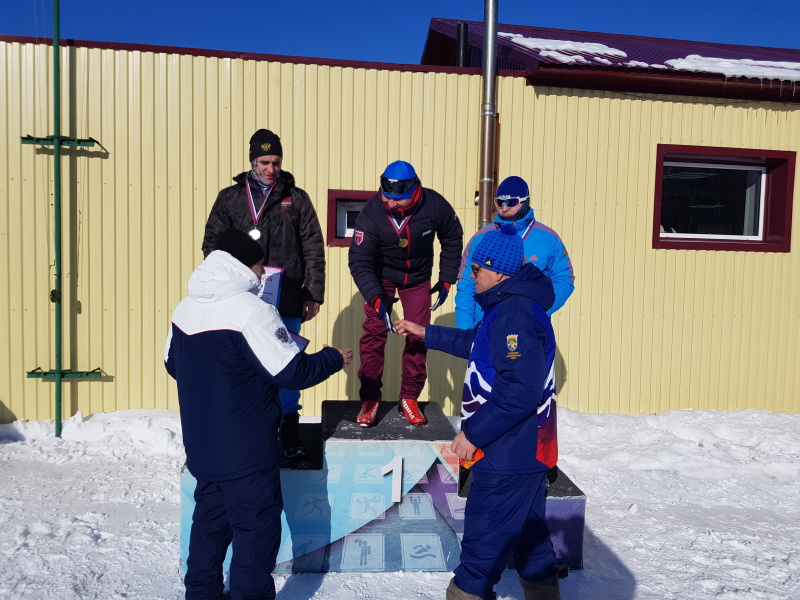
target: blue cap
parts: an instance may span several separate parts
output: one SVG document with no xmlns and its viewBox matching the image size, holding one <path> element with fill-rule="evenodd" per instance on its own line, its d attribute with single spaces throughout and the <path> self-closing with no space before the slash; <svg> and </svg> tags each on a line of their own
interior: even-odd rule
<svg viewBox="0 0 800 600">
<path fill-rule="evenodd" d="M 514 275 L 525 265 L 525 259 L 523 241 L 519 235 L 516 226 L 510 223 L 504 223 L 500 228 L 486 233 L 479 242 L 472 256 L 472 262 L 492 271 L 508 275 Z"/>
<path fill-rule="evenodd" d="M 412 165 L 404 161 L 398 160 L 388 165 L 381 177 L 381 191 L 387 198 L 398 199 L 403 199 L 412 198 L 419 184 L 419 180 Z"/>
</svg>

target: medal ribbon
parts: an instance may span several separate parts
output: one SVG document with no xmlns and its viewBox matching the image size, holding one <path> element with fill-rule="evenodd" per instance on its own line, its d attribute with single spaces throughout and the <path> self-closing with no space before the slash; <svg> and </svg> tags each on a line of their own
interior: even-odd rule
<svg viewBox="0 0 800 600">
<path fill-rule="evenodd" d="M 391 215 L 387 215 L 397 234 L 400 235 L 400 234 L 407 223 L 413 215 L 405 217 L 398 225 L 395 219 Z"/>
<path fill-rule="evenodd" d="M 254 225 L 257 225 L 263 213 L 266 203 L 271 192 L 278 180 L 277 177 L 265 192 L 265 198 L 260 209 L 256 213 L 255 205 L 250 188 L 249 181 L 249 176 L 245 182 L 245 186 L 249 202 L 250 212 Z"/>
</svg>

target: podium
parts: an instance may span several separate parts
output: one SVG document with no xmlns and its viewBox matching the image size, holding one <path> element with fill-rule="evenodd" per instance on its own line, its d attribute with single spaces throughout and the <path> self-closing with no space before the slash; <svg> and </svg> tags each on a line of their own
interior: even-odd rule
<svg viewBox="0 0 800 600">
<path fill-rule="evenodd" d="M 449 449 L 455 431 L 437 403 L 419 403 L 429 423 L 423 427 L 412 427 L 397 410 L 397 403 L 382 402 L 376 426 L 364 429 L 355 422 L 361 403 L 350 401 L 323 401 L 321 423 L 301 424 L 301 436 L 311 450 L 303 460 L 283 462 L 281 474 L 284 502 L 281 543 L 275 573 L 430 571 L 451 571 L 458 565 L 466 499 L 458 496 L 458 459 Z M 586 498 L 573 482 L 557 469 L 552 471 L 546 504 L 547 518 L 558 562 L 572 569 L 582 569 L 583 530 Z M 181 480 L 181 569 L 185 570 L 196 480 L 186 471 Z M 223 570 L 229 570 L 230 549 Z"/>
</svg>

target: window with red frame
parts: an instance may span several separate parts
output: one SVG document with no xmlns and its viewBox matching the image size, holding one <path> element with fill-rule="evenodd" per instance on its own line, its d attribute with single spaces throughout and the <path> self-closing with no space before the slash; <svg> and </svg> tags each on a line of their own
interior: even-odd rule
<svg viewBox="0 0 800 600">
<path fill-rule="evenodd" d="M 355 222 L 366 201 L 376 193 L 375 191 L 333 190 L 328 191 L 327 247 L 349 247 L 353 233 Z"/>
<path fill-rule="evenodd" d="M 792 200 L 796 152 L 694 146 L 658 145 L 653 236 L 653 248 L 788 252 L 790 248 Z"/>
</svg>

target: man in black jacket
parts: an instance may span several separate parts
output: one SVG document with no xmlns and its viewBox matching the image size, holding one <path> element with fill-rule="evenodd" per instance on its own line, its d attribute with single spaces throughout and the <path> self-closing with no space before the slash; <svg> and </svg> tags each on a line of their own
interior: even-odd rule
<svg viewBox="0 0 800 600">
<path fill-rule="evenodd" d="M 317 315 L 324 300 L 325 284 L 325 261 L 323 236 L 315 210 L 307 193 L 296 186 L 293 176 L 282 168 L 283 153 L 280 138 L 270 130 L 260 129 L 251 136 L 249 156 L 252 170 L 240 174 L 234 178 L 235 184 L 220 191 L 208 217 L 202 247 L 205 258 L 215 249 L 219 235 L 231 228 L 246 232 L 261 246 L 265 256 L 264 264 L 283 268 L 279 307 L 280 314 L 289 330 L 295 333 L 300 333 L 301 323 L 312 319 Z M 283 389 L 280 394 L 281 404 L 284 415 L 281 436 L 284 451 L 288 457 L 303 456 L 305 452 L 298 434 L 300 391 Z"/>
<path fill-rule="evenodd" d="M 391 305 L 396 301 L 395 290 L 402 304 L 405 318 L 420 324 L 430 323 L 430 313 L 444 302 L 451 286 L 457 279 L 463 242 L 462 227 L 453 209 L 446 199 L 433 190 L 422 187 L 413 167 L 405 161 L 396 161 L 388 166 L 381 177 L 381 190 L 367 201 L 357 220 L 349 252 L 349 269 L 365 301 L 364 333 L 360 341 L 360 362 L 359 375 L 362 407 L 357 419 L 359 425 L 366 427 L 375 425 L 381 394 L 385 344 L 388 332 L 395 332 L 391 317 Z M 423 339 L 411 335 L 406 338 L 402 362 L 402 382 L 400 392 L 400 410 L 412 425 L 419 426 L 427 422 L 416 403 L 426 380 L 426 351 Z M 435 236 L 439 238 L 441 246 L 437 283 L 431 288 Z M 432 306 L 431 294 L 438 294 Z"/>
</svg>

